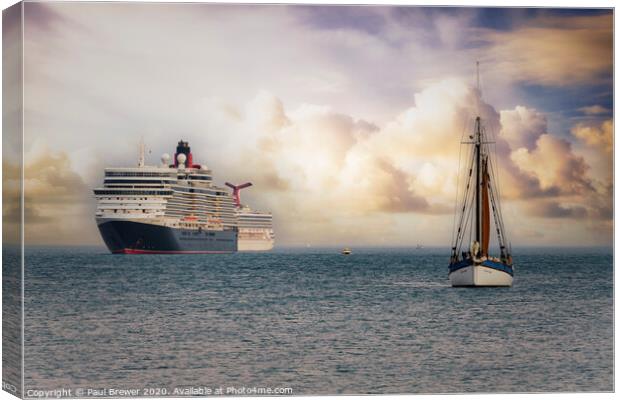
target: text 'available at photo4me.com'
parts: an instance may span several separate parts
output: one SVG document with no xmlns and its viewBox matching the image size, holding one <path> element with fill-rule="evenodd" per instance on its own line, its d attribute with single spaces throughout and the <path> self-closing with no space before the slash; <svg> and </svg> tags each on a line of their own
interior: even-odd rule
<svg viewBox="0 0 620 400">
<path fill-rule="evenodd" d="M 291 395 L 295 393 L 291 387 L 235 386 L 184 386 L 171 388 L 165 387 L 115 388 L 98 387 L 60 388 L 51 390 L 47 389 L 45 390 L 33 388 L 25 390 L 25 398 L 72 398 L 101 397 L 145 397 L 168 396 L 174 397 L 197 396 L 242 396 L 247 395 L 251 396 L 256 395 Z"/>
</svg>

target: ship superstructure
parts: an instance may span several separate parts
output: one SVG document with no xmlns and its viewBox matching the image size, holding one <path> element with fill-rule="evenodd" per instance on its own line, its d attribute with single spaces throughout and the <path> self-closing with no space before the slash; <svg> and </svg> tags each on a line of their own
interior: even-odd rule
<svg viewBox="0 0 620 400">
<path fill-rule="evenodd" d="M 252 183 L 248 182 L 237 186 L 226 181 L 226 185 L 233 189 L 232 195 L 235 202 L 238 221 L 238 247 L 239 251 L 267 251 L 273 249 L 275 240 L 275 236 L 273 228 L 273 218 L 271 213 L 262 212 L 253 210 L 248 206 L 241 203 L 240 196 L 240 190 L 252 186 Z"/>
<path fill-rule="evenodd" d="M 103 187 L 93 189 L 97 200 L 96 221 L 102 237 L 110 251 L 114 253 L 219 253 L 234 252 L 238 250 L 238 216 L 235 201 L 225 188 L 219 187 L 213 183 L 212 172 L 205 165 L 195 164 L 188 142 L 179 141 L 171 165 L 169 155 L 163 154 L 160 166 L 146 166 L 144 162 L 144 145 L 142 144 L 137 167 L 117 168 L 106 168 Z"/>
</svg>

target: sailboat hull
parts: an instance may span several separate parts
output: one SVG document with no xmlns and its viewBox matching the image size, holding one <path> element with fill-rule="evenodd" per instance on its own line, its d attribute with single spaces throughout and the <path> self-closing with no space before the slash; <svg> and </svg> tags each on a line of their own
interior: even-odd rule
<svg viewBox="0 0 620 400">
<path fill-rule="evenodd" d="M 451 266 L 449 276 L 452 287 L 471 287 L 498 286 L 507 287 L 512 286 L 513 278 L 513 274 L 512 267 L 504 264 L 487 261 L 476 262 L 463 265 L 463 261 L 460 265 Z"/>
</svg>

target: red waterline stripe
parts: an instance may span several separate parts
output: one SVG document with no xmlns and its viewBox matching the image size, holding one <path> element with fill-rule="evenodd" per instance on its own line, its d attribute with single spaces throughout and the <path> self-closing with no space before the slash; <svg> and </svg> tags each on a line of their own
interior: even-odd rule
<svg viewBox="0 0 620 400">
<path fill-rule="evenodd" d="M 168 251 L 152 250 L 130 249 L 122 249 L 120 250 L 113 251 L 114 254 L 223 254 L 234 253 L 231 251 Z"/>
</svg>

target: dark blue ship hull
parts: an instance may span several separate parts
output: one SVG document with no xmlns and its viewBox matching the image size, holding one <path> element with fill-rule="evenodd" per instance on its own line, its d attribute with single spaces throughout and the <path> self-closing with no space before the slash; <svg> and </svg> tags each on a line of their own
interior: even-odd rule
<svg viewBox="0 0 620 400">
<path fill-rule="evenodd" d="M 168 227 L 164 226 L 131 221 L 115 220 L 98 223 L 99 232 L 111 253 L 134 254 L 187 254 L 210 253 L 228 253 L 237 252 L 238 232 L 233 230 L 194 230 Z"/>
</svg>

